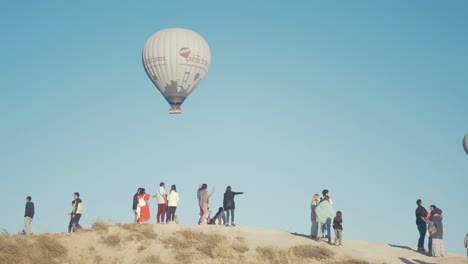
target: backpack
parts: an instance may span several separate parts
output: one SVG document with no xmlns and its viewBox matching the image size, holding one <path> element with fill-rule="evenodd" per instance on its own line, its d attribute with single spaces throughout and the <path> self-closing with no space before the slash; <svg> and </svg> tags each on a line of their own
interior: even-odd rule
<svg viewBox="0 0 468 264">
<path fill-rule="evenodd" d="M 145 197 L 144 195 L 141 197 L 139 197 L 138 202 L 138 207 L 142 207 L 146 206 L 146 202 L 144 198 Z"/>
</svg>

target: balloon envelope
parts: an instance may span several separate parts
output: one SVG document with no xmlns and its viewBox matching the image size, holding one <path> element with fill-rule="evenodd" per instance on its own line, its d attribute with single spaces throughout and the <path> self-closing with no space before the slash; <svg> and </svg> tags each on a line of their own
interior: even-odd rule
<svg viewBox="0 0 468 264">
<path fill-rule="evenodd" d="M 143 65 L 148 76 L 154 84 L 159 90 L 171 106 L 170 113 L 182 113 L 180 106 L 197 86 L 205 76 L 208 71 L 211 60 L 210 50 L 206 41 L 198 34 L 188 29 L 176 28 L 170 28 L 158 32 L 154 34 L 147 40 L 143 49 L 142 57 Z"/>
<path fill-rule="evenodd" d="M 466 134 L 463 139 L 463 147 L 467 155 L 468 153 L 468 134 Z"/>
</svg>

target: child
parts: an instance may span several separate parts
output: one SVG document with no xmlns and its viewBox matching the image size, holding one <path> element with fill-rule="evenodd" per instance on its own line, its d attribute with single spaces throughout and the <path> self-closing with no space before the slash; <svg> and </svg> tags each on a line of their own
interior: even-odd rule
<svg viewBox="0 0 468 264">
<path fill-rule="evenodd" d="M 224 225 L 226 222 L 225 212 L 223 207 L 219 207 L 219 209 L 215 216 L 210 220 L 209 224 L 220 225 Z"/>
<path fill-rule="evenodd" d="M 341 211 L 338 211 L 333 221 L 333 227 L 335 231 L 335 237 L 334 244 L 338 246 L 338 245 L 341 246 L 342 244 L 342 233 L 343 229 L 342 224 L 342 215 Z M 337 242 L 338 240 L 339 244 L 337 244 Z"/>
</svg>

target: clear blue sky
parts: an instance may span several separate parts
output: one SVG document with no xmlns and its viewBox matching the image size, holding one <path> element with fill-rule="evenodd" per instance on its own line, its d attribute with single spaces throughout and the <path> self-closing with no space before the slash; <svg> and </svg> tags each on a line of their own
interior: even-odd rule
<svg viewBox="0 0 468 264">
<path fill-rule="evenodd" d="M 131 199 L 138 186 L 154 194 L 160 181 L 177 185 L 181 199 L 178 211 L 183 224 L 197 223 L 196 189 L 201 182 L 217 189 L 210 203 L 218 208 L 227 185 L 247 193 L 236 198 L 236 220 L 239 224 L 284 230 L 308 234 L 310 229 L 310 202 L 314 193 L 329 189 L 336 210 L 343 211 L 344 239 L 380 241 L 416 247 L 418 235 L 414 214 L 416 199 L 421 198 L 427 207 L 433 203 L 444 210 L 446 250 L 464 255 L 463 240 L 468 230 L 468 157 L 463 151 L 461 142 L 468 129 L 468 34 L 468 2 L 464 1 L 292 1 L 279 4 L 269 1 L 210 1 L 46 1 L 7 1 L 0 5 L 0 178 L 0 226 L 14 233 L 22 229 L 25 197 L 31 195 L 37 211 L 32 226 L 36 232 L 64 232 L 67 228 L 73 192 L 80 191 L 84 203 L 83 226 L 88 227 L 98 218 L 114 222 L 132 222 Z M 209 43 L 212 54 L 211 68 L 205 79 L 184 103 L 182 115 L 168 115 L 169 106 L 146 76 L 141 61 L 141 52 L 146 39 L 155 32 L 168 27 L 189 28 L 201 34 Z M 151 222 L 155 221 L 156 201 L 151 200 Z"/>
</svg>

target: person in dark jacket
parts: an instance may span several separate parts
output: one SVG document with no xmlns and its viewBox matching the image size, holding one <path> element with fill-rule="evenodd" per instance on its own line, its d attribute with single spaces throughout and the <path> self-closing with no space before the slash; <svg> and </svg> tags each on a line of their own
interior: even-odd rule
<svg viewBox="0 0 468 264">
<path fill-rule="evenodd" d="M 415 211 L 416 220 L 416 224 L 420 235 L 418 242 L 418 247 L 417 251 L 425 251 L 424 246 L 424 240 L 426 235 L 427 229 L 426 221 L 426 217 L 428 213 L 426 209 L 423 206 L 421 199 L 418 199 L 416 202 L 418 206 Z"/>
<path fill-rule="evenodd" d="M 436 208 L 432 217 L 432 220 L 435 227 L 436 231 L 432 236 L 432 251 L 431 249 L 432 256 L 439 257 L 443 256 L 445 255 L 443 239 L 443 232 L 444 232 L 442 220 L 443 219 L 442 215 L 442 211 L 440 208 Z"/>
<path fill-rule="evenodd" d="M 138 215 L 137 210 L 137 198 L 139 195 L 142 188 L 141 187 L 137 189 L 137 191 L 133 197 L 133 200 L 132 209 L 134 212 L 134 223 L 137 223 L 138 218 L 137 220 Z"/>
<path fill-rule="evenodd" d="M 335 237 L 334 244 L 338 246 L 341 246 L 342 244 L 342 233 L 343 229 L 342 224 L 342 213 L 341 211 L 337 211 L 336 215 L 333 221 L 333 227 L 335 231 Z M 339 242 L 337 245 L 337 241 Z"/>
<path fill-rule="evenodd" d="M 234 199 L 235 195 L 243 194 L 243 192 L 233 192 L 231 186 L 227 186 L 226 191 L 224 194 L 223 205 L 224 209 L 227 215 L 226 224 L 224 225 L 228 226 L 230 225 L 235 226 L 234 221 L 234 216 L 235 204 Z"/>
<path fill-rule="evenodd" d="M 82 200 L 78 197 L 80 197 L 80 193 L 76 192 L 74 194 L 74 199 L 72 202 L 72 212 L 70 213 L 71 217 L 68 232 L 70 233 L 71 231 L 76 232 L 77 230 L 83 228 L 79 225 L 79 221 L 81 217 L 82 213 Z"/>
<path fill-rule="evenodd" d="M 25 226 L 25 231 L 28 236 L 32 234 L 30 227 L 30 225 L 33 219 L 35 211 L 34 210 L 34 204 L 35 203 L 31 202 L 31 197 L 29 196 L 28 195 L 26 199 L 25 212 L 24 218 Z"/>
</svg>

